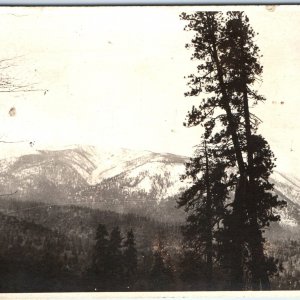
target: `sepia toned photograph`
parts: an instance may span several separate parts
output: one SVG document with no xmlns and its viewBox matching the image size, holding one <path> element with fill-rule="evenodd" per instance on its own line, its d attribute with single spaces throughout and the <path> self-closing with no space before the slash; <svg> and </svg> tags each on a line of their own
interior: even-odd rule
<svg viewBox="0 0 300 300">
<path fill-rule="evenodd" d="M 0 24 L 4 29 L 0 35 L 0 293 L 89 292 L 241 291 L 300 290 L 300 162 L 299 153 L 300 79 L 298 75 L 300 67 L 300 7 L 295 5 L 277 6 L 161 6 L 51 7 L 0 7 Z"/>
</svg>

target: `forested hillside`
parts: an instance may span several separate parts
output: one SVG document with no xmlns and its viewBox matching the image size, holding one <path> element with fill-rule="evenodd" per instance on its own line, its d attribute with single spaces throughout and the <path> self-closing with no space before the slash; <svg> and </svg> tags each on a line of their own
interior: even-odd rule
<svg viewBox="0 0 300 300">
<path fill-rule="evenodd" d="M 93 272 L 93 258 L 96 241 L 96 231 L 99 224 L 104 224 L 109 234 L 115 227 L 119 227 L 122 238 L 120 251 L 124 251 L 126 233 L 132 229 L 134 236 L 135 248 L 137 252 L 137 269 L 133 280 L 129 288 L 119 283 L 119 290 L 174 290 L 207 289 L 201 280 L 193 283 L 193 276 L 190 281 L 186 281 L 185 273 L 190 266 L 188 262 L 182 263 L 182 239 L 180 225 L 160 223 L 151 219 L 132 214 L 121 214 L 78 206 L 63 206 L 32 202 L 22 202 L 10 199 L 1 199 L 0 206 L 0 221 L 1 226 L 0 237 L 1 248 L 0 250 L 1 268 L 0 290 L 4 292 L 76 291 L 109 290 L 113 287 L 98 285 L 101 281 Z M 300 241 L 286 237 L 286 233 L 283 228 L 273 229 L 279 239 L 273 238 L 268 245 L 269 253 L 277 257 L 282 267 L 278 276 L 273 277 L 271 287 L 281 289 L 294 289 L 298 287 L 300 275 L 297 265 L 300 258 L 299 245 Z M 216 271 L 220 282 L 217 288 L 222 289 L 229 288 L 221 282 L 228 276 L 224 270 L 220 269 Z M 158 287 L 157 280 L 162 282 Z M 191 277 L 194 273 L 189 271 Z"/>
<path fill-rule="evenodd" d="M 1 230 L 0 236 L 1 246 L 2 274 L 1 287 L 2 291 L 63 291 L 76 289 L 81 290 L 91 289 L 88 283 L 83 283 L 88 271 L 92 266 L 93 247 L 95 247 L 96 229 L 99 224 L 105 224 L 109 232 L 117 225 L 125 237 L 126 232 L 132 229 L 135 235 L 136 247 L 140 264 L 147 264 L 150 273 L 152 254 L 159 240 L 163 240 L 164 248 L 174 256 L 180 250 L 180 226 L 162 223 L 143 217 L 132 214 L 120 214 L 113 212 L 75 206 L 48 205 L 44 203 L 30 202 L 22 202 L 9 199 L 2 199 L 0 204 Z"/>
</svg>

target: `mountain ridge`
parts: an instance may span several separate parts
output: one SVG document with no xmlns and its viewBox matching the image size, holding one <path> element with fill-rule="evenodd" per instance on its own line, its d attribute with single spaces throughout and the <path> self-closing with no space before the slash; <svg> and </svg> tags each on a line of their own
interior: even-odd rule
<svg viewBox="0 0 300 300">
<path fill-rule="evenodd" d="M 123 148 L 118 148 L 111 150 L 88 145 L 72 145 L 67 148 L 50 150 L 45 149 L 37 150 L 33 153 L 7 159 L 1 159 L 0 164 L 0 188 L 3 194 L 18 191 L 14 197 L 20 200 L 54 203 L 73 204 L 83 205 L 125 213 L 132 212 L 162 218 L 164 214 L 166 219 L 183 219 L 184 213 L 176 208 L 176 201 L 181 192 L 187 187 L 188 183 L 180 180 L 180 175 L 184 174 L 187 157 L 169 153 L 158 153 L 150 151 L 140 151 Z M 288 210 L 282 212 L 282 224 L 288 226 L 295 226 L 300 224 L 300 180 L 282 172 L 276 170 L 271 176 L 270 181 L 275 184 L 275 192 L 289 202 Z"/>
</svg>

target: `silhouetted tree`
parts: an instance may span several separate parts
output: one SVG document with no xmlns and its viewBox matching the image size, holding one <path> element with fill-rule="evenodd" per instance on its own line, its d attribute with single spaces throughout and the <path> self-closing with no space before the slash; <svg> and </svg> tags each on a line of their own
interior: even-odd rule
<svg viewBox="0 0 300 300">
<path fill-rule="evenodd" d="M 185 255 L 183 261 L 194 262 L 193 269 L 197 265 L 201 266 L 201 272 L 205 274 L 200 275 L 198 270 L 191 273 L 197 276 L 192 280 L 196 281 L 197 277 L 206 282 L 206 289 L 210 290 L 213 289 L 213 260 L 220 256 L 218 244 L 221 241 L 217 239 L 218 235 L 224 226 L 224 220 L 226 216 L 226 211 L 225 206 L 228 199 L 228 193 L 234 184 L 235 176 L 227 174 L 226 169 L 231 166 L 226 163 L 225 159 L 221 160 L 217 157 L 216 152 L 208 148 L 206 140 L 204 140 L 202 147 L 198 147 L 195 156 L 186 165 L 186 173 L 182 179 L 191 178 L 194 183 L 183 193 L 178 202 L 180 208 L 184 206 L 185 210 L 188 214 L 187 223 L 183 228 Z M 191 278 L 191 274 L 189 274 L 188 278 Z M 187 274 L 186 269 L 183 273 Z"/>
<path fill-rule="evenodd" d="M 110 234 L 110 238 L 108 244 L 108 252 L 107 259 L 106 263 L 108 264 L 108 269 L 107 276 L 109 283 L 109 287 L 107 287 L 111 290 L 116 290 L 121 288 L 124 283 L 124 267 L 123 263 L 122 244 L 122 240 L 121 233 L 119 229 L 119 227 L 114 227 L 111 232 Z"/>
<path fill-rule="evenodd" d="M 101 224 L 99 224 L 96 231 L 96 243 L 94 247 L 93 259 L 92 266 L 92 270 L 95 275 L 96 279 L 96 288 L 101 289 L 106 289 L 108 280 L 107 274 L 108 275 L 110 269 L 109 260 L 108 262 L 109 250 L 109 244 L 108 233 L 105 225 Z"/>
<path fill-rule="evenodd" d="M 124 272 L 124 278 L 126 282 L 126 288 L 131 289 L 132 289 L 135 280 L 137 269 L 137 251 L 135 245 L 135 240 L 133 231 L 131 228 L 131 230 L 127 232 L 127 237 L 125 241 L 123 246 L 124 248 L 123 254 Z"/>
<path fill-rule="evenodd" d="M 255 134 L 259 121 L 249 110 L 249 101 L 253 104 L 265 99 L 257 93 L 253 87 L 262 74 L 262 68 L 259 62 L 259 50 L 253 40 L 255 34 L 248 22 L 248 18 L 241 12 L 231 12 L 226 15 L 219 12 L 198 12 L 190 15 L 183 13 L 180 17 L 190 22 L 185 29 L 195 31 L 195 35 L 188 47 L 195 48 L 192 58 L 200 61 L 197 75 L 190 75 L 188 96 L 198 96 L 204 92 L 208 93 L 198 108 L 193 107 L 188 116 L 187 127 L 201 124 L 205 127 L 208 137 L 212 134 L 217 125 L 223 127 L 223 134 L 230 137 L 239 174 L 232 208 L 231 217 L 227 219 L 228 236 L 230 241 L 233 255 L 230 261 L 232 289 L 244 289 L 244 281 L 245 267 L 249 267 L 253 289 L 270 289 L 265 253 L 264 255 L 262 231 L 272 221 L 276 221 L 280 218 L 275 214 L 273 208 L 280 207 L 285 204 L 272 195 L 273 186 L 268 182 L 268 178 L 274 166 L 273 161 L 273 154 L 265 140 L 261 137 Z M 255 159 L 260 159 L 263 164 L 264 170 L 255 165 Z"/>
</svg>

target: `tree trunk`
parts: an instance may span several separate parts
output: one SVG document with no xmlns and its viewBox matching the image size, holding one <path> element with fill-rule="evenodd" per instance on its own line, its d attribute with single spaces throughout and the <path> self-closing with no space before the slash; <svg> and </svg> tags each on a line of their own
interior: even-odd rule
<svg viewBox="0 0 300 300">
<path fill-rule="evenodd" d="M 236 190 L 233 205 L 233 209 L 231 226 L 230 230 L 231 230 L 230 236 L 232 240 L 232 250 L 230 255 L 231 265 L 231 290 L 244 290 L 244 272 L 243 268 L 244 262 L 243 256 L 244 238 L 245 233 L 244 229 L 245 217 L 245 211 L 243 205 L 244 203 L 239 199 L 245 199 L 245 177 L 240 177 Z"/>
<path fill-rule="evenodd" d="M 249 104 L 247 87 L 246 76 L 244 71 L 242 70 L 241 78 L 243 89 L 243 102 L 244 110 L 245 126 L 247 149 L 247 154 L 248 166 L 247 171 L 249 178 L 249 182 L 247 186 L 247 193 L 246 191 L 247 199 L 246 204 L 249 215 L 250 227 L 250 231 L 252 234 L 248 236 L 249 243 L 252 260 L 251 266 L 252 280 L 252 289 L 255 290 L 266 289 L 270 289 L 270 284 L 265 264 L 265 257 L 263 247 L 263 239 L 262 234 L 259 228 L 256 206 L 256 200 L 253 194 L 255 187 L 255 182 L 253 174 L 254 163 L 253 162 L 253 151 L 251 127 L 250 119 Z M 244 41 L 241 39 L 240 49 L 243 61 L 243 45 Z"/>
<path fill-rule="evenodd" d="M 232 252 L 233 256 L 231 260 L 231 286 L 232 290 L 242 290 L 244 286 L 243 261 L 243 249 L 244 239 L 243 241 L 244 215 L 243 208 L 245 200 L 245 191 L 244 187 L 247 180 L 241 147 L 236 130 L 237 128 L 230 106 L 230 100 L 228 95 L 226 89 L 223 77 L 224 77 L 223 71 L 221 67 L 217 51 L 217 46 L 213 21 L 214 16 L 208 16 L 208 20 L 212 17 L 210 24 L 207 25 L 211 27 L 212 49 L 212 58 L 216 65 L 218 79 L 222 95 L 222 104 L 227 115 L 229 132 L 232 138 L 237 162 L 240 174 L 239 184 L 236 190 L 235 195 L 233 213 L 233 226 L 232 231 L 235 233 L 232 237 Z"/>
<path fill-rule="evenodd" d="M 253 159 L 248 159 L 249 178 L 249 182 L 247 186 L 247 199 L 246 203 L 250 225 L 250 230 L 251 234 L 247 235 L 249 245 L 252 258 L 251 268 L 252 282 L 252 289 L 255 290 L 266 289 L 270 289 L 270 284 L 266 268 L 264 251 L 263 248 L 263 239 L 262 234 L 259 227 L 257 214 L 256 207 L 256 202 L 255 195 L 253 195 L 253 191 L 255 188 L 255 184 L 253 176 L 251 171 L 253 167 Z M 250 144 L 251 135 L 247 137 L 247 144 Z M 250 150 L 248 153 L 248 157 L 253 155 Z M 251 149 L 251 145 L 247 147 Z"/>
<path fill-rule="evenodd" d="M 206 141 L 204 141 L 204 146 L 206 165 L 206 172 L 205 177 L 207 193 L 207 202 L 206 209 L 207 215 L 208 229 L 206 245 L 206 254 L 207 280 L 207 289 L 209 290 L 213 290 L 213 236 L 212 229 L 213 231 L 212 224 L 212 203 L 210 187 L 209 168 L 209 162 Z"/>
</svg>

